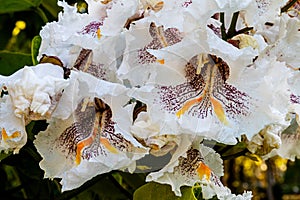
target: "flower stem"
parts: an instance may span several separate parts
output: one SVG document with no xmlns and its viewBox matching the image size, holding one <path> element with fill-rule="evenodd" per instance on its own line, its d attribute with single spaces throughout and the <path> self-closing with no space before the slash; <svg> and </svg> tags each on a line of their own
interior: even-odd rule
<svg viewBox="0 0 300 200">
<path fill-rule="evenodd" d="M 288 3 L 283 7 L 281 9 L 281 13 L 288 11 L 288 9 L 294 5 L 297 1 L 298 0 L 290 0 L 292 1 L 288 1 L 290 2 Z"/>
<path fill-rule="evenodd" d="M 45 24 L 46 23 L 49 21 L 46 15 L 42 9 L 38 7 L 37 6 L 34 10 L 41 18 Z"/>
<path fill-rule="evenodd" d="M 227 40 L 227 36 L 225 26 L 224 14 L 222 11 L 220 14 L 220 22 L 222 23 L 221 28 L 221 33 L 222 39 L 226 41 Z"/>
<path fill-rule="evenodd" d="M 230 155 L 226 156 L 222 156 L 223 161 L 224 160 L 227 160 L 239 157 L 240 156 L 241 156 L 245 155 L 248 151 L 249 153 L 248 149 L 245 149 L 237 153 Z"/>
<path fill-rule="evenodd" d="M 246 27 L 242 29 L 240 29 L 240 30 L 236 32 L 236 35 L 248 32 L 249 31 L 253 30 L 253 27 Z"/>
<path fill-rule="evenodd" d="M 227 33 L 227 39 L 231 38 L 236 35 L 236 26 L 239 14 L 239 10 L 238 12 L 235 12 L 232 17 L 230 26 Z"/>
</svg>

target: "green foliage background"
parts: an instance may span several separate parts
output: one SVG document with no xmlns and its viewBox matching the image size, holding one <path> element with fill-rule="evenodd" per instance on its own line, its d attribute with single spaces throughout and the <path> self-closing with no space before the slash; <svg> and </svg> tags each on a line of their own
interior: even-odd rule
<svg viewBox="0 0 300 200">
<path fill-rule="evenodd" d="M 15 155 L 2 152 L 0 155 L 0 195 L 1 199 L 58 199 L 56 200 L 69 199 L 122 200 L 130 199 L 139 200 L 154 200 L 158 199 L 163 200 L 190 200 L 201 199 L 201 189 L 197 188 L 183 187 L 182 189 L 183 197 L 176 197 L 172 192 L 170 186 L 153 183 L 146 183 L 145 178 L 147 174 L 140 173 L 132 174 L 116 171 L 97 176 L 80 187 L 80 188 L 62 193 L 59 179 L 50 180 L 44 178 L 44 173 L 39 166 L 40 156 L 37 152 L 33 144 L 34 137 L 40 131 L 45 129 L 47 125 L 45 121 L 36 121 L 31 123 L 27 126 L 28 138 L 28 143 Z M 40 40 L 38 36 L 41 29 L 47 22 L 56 21 L 61 8 L 57 6 L 57 0 L 0 0 L 0 75 L 9 75 L 26 65 L 30 66 L 37 64 L 36 57 Z M 261 180 L 255 178 L 254 174 L 251 180 L 247 176 L 247 172 L 243 171 L 244 166 L 235 160 L 231 155 L 245 155 L 245 146 L 242 144 L 235 146 L 215 146 L 225 160 L 225 177 L 224 182 L 234 193 L 240 193 L 247 189 L 254 190 L 254 199 L 271 199 L 266 196 L 269 181 L 268 170 Z M 273 193 L 277 192 L 275 199 L 281 199 L 284 194 L 299 194 L 300 182 L 299 184 L 300 177 L 299 173 L 300 163 L 299 161 L 287 163 L 288 169 L 285 173 L 276 171 L 276 164 L 268 163 L 271 171 L 271 165 L 275 166 L 271 172 L 275 172 L 279 176 L 272 185 Z M 26 28 L 16 35 L 11 34 L 16 27 L 16 21 L 24 21 L 26 24 Z M 68 3 L 73 4 L 77 1 L 69 0 Z M 238 178 L 233 175 L 239 174 Z M 268 183 L 265 186 L 261 183 Z M 255 162 L 253 157 L 251 162 Z"/>
</svg>

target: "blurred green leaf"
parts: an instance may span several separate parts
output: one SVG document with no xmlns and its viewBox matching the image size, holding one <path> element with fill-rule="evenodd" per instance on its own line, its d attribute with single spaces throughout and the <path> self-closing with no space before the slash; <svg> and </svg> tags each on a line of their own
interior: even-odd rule
<svg viewBox="0 0 300 200">
<path fill-rule="evenodd" d="M 86 182 L 81 186 L 78 188 L 68 191 L 63 192 L 56 200 L 79 200 L 83 199 L 88 200 L 92 199 L 107 200 L 129 200 L 133 198 L 129 198 L 126 194 L 119 190 L 119 186 L 116 186 L 114 181 L 112 181 L 110 173 L 106 173 L 108 174 L 102 174 L 97 176 Z"/>
<path fill-rule="evenodd" d="M 1 161 L 2 160 L 6 158 L 12 154 L 12 152 L 7 153 L 1 152 L 0 155 L 0 163 Z"/>
<path fill-rule="evenodd" d="M 192 188 L 190 187 L 184 187 L 181 189 L 182 195 L 181 197 L 176 196 L 172 190 L 170 185 L 155 183 L 156 182 L 151 182 L 144 185 L 135 191 L 133 198 L 133 200 L 158 200 L 156 199 L 163 200 L 196 200 L 193 194 Z"/>
<path fill-rule="evenodd" d="M 37 7 L 41 2 L 41 0 L 0 0 L 0 14 L 5 13 L 7 13 L 21 11 L 30 9 L 32 7 Z"/>
<path fill-rule="evenodd" d="M 145 182 L 146 174 L 142 173 L 133 173 L 133 174 L 126 172 L 118 172 L 122 178 L 123 184 L 125 184 L 130 188 L 129 191 L 133 193 L 135 190 L 145 184 Z"/>
<path fill-rule="evenodd" d="M 247 148 L 247 144 L 244 142 L 240 142 L 235 145 L 229 145 L 220 153 L 219 151 L 223 160 L 232 159 L 240 156 L 244 156 L 250 151 Z"/>
<path fill-rule="evenodd" d="M 4 51 L 0 51 L 0 64 L 1 70 L 0 68 L 1 75 L 10 75 L 19 69 L 24 67 L 26 65 L 31 66 L 32 64 L 32 59 L 30 54 L 19 53 Z"/>
<path fill-rule="evenodd" d="M 38 57 L 39 50 L 41 43 L 42 38 L 40 36 L 36 36 L 32 39 L 31 52 L 31 53 L 33 65 L 37 65 L 38 64 L 37 55 Z"/>
<path fill-rule="evenodd" d="M 250 159 L 256 162 L 259 162 L 259 156 L 255 154 L 253 154 L 249 152 L 245 153 L 245 156 Z"/>
<path fill-rule="evenodd" d="M 57 0 L 42 0 L 41 4 L 53 17 L 57 18 L 58 14 L 62 9 L 61 7 L 57 5 Z"/>
</svg>

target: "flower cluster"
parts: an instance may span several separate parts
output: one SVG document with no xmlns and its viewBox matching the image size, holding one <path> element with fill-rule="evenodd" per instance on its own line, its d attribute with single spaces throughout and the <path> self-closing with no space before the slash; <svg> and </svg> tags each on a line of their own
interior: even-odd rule
<svg viewBox="0 0 300 200">
<path fill-rule="evenodd" d="M 204 1 L 182 0 L 109 0 L 105 1 L 87 0 L 88 5 L 87 10 L 69 5 L 65 2 L 58 2 L 63 9 L 57 22 L 48 23 L 40 32 L 42 40 L 38 56 L 39 64 L 31 67 L 26 66 L 9 77 L 0 76 L 1 91 L 0 106 L 0 151 L 13 151 L 17 153 L 27 141 L 25 126 L 33 120 L 47 120 L 48 128 L 36 136 L 34 143 L 43 160 L 39 163 L 48 178 L 61 178 L 62 190 L 70 190 L 78 187 L 96 175 L 115 170 L 123 170 L 131 172 L 150 172 L 146 180 L 169 184 L 176 195 L 181 196 L 180 186 L 192 186 L 196 183 L 201 185 L 204 198 L 210 198 L 216 195 L 219 199 L 251 199 L 251 191 L 240 195 L 231 194 L 230 190 L 221 183 L 220 178 L 223 174 L 222 158 L 210 147 L 204 145 L 202 141 L 212 141 L 229 145 L 233 145 L 245 138 L 250 152 L 255 153 L 266 159 L 276 155 L 293 160 L 300 157 L 300 130 L 298 117 L 300 113 L 299 67 L 300 37 L 299 5 L 295 4 L 286 9 L 287 1 L 263 0 L 210 0 Z M 166 162 L 156 162 L 156 158 L 163 158 Z"/>
</svg>

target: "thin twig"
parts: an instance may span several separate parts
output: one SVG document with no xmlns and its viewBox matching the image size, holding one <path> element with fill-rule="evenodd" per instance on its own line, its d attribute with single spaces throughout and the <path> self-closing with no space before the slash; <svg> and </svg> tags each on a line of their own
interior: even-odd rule
<svg viewBox="0 0 300 200">
<path fill-rule="evenodd" d="M 285 5 L 285 6 L 281 8 L 281 13 L 286 12 L 287 12 L 289 8 L 293 6 L 297 1 L 298 0 L 291 0 L 290 2 Z"/>
<path fill-rule="evenodd" d="M 227 160 L 239 157 L 240 156 L 241 156 L 245 155 L 248 151 L 249 153 L 248 149 L 244 149 L 244 150 L 235 154 L 230 155 L 226 156 L 222 156 L 223 161 L 224 160 Z"/>
<path fill-rule="evenodd" d="M 235 12 L 232 17 L 230 26 L 227 33 L 227 39 L 231 38 L 236 35 L 236 26 L 239 14 L 239 10 L 238 12 Z"/>
<path fill-rule="evenodd" d="M 226 41 L 227 40 L 227 36 L 225 26 L 224 14 L 222 11 L 220 14 L 220 22 L 222 23 L 221 28 L 221 33 L 222 39 Z"/>
</svg>

